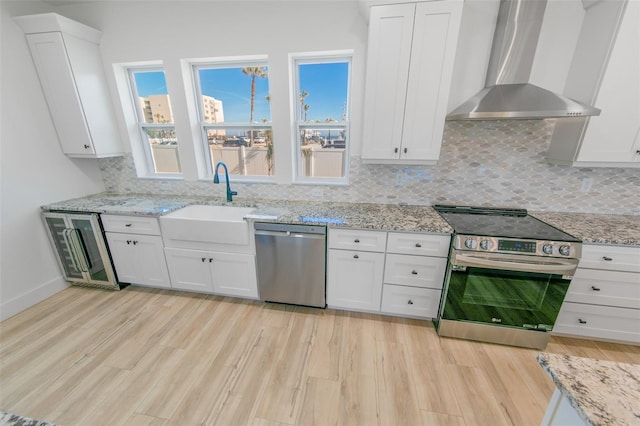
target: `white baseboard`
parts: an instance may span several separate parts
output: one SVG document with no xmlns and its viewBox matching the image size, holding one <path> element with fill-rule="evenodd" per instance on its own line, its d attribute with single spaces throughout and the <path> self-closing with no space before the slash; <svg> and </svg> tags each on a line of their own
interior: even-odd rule
<svg viewBox="0 0 640 426">
<path fill-rule="evenodd" d="M 60 276 L 54 279 L 49 281 L 30 291 L 13 299 L 0 304 L 0 321 L 3 321 L 36 304 L 46 299 L 54 294 L 67 288 L 70 285 Z"/>
</svg>

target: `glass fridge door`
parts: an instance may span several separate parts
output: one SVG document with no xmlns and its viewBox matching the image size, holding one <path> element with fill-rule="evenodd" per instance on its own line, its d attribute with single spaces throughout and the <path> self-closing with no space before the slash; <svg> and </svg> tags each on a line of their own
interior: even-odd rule
<svg viewBox="0 0 640 426">
<path fill-rule="evenodd" d="M 81 282 L 85 281 L 83 273 L 74 255 L 69 238 L 69 229 L 66 224 L 64 215 L 56 214 L 44 214 L 44 219 L 49 232 L 50 238 L 57 252 L 59 262 L 67 280 Z"/>
<path fill-rule="evenodd" d="M 100 226 L 98 222 L 97 215 L 69 215 L 68 219 L 72 228 L 71 233 L 71 238 L 74 243 L 81 267 L 87 275 L 89 283 L 104 286 L 118 288 L 112 268 L 110 263 L 106 246 L 102 237 Z"/>
</svg>

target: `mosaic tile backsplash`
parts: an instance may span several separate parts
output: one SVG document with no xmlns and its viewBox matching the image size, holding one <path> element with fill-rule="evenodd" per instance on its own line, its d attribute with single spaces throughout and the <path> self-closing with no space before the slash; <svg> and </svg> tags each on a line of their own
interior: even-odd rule
<svg viewBox="0 0 640 426">
<path fill-rule="evenodd" d="M 503 121 L 450 122 L 446 124 L 440 160 L 436 166 L 371 165 L 362 163 L 359 157 L 352 157 L 350 165 L 350 182 L 349 186 L 251 184 L 233 183 L 233 189 L 243 198 L 306 200 L 323 200 L 341 202 L 364 202 L 390 204 L 404 203 L 417 205 L 452 204 L 486 205 L 516 207 L 540 211 L 560 211 L 611 214 L 640 214 L 640 170 L 628 168 L 577 168 L 548 164 L 545 156 L 554 122 L 550 120 L 515 120 Z M 167 181 L 137 178 L 132 156 L 126 156 L 99 160 L 107 191 L 121 193 L 140 193 L 206 196 L 211 195 L 224 196 L 224 186 L 215 186 L 209 182 Z M 586 192 L 581 191 L 584 179 L 591 179 L 591 188 Z"/>
</svg>

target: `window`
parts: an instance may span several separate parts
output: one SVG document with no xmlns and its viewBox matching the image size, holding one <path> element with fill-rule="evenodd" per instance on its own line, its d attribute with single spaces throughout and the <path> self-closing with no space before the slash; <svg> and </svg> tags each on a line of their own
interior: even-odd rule
<svg viewBox="0 0 640 426">
<path fill-rule="evenodd" d="M 349 121 L 348 117 L 351 53 L 338 52 L 334 53 L 307 55 L 297 55 L 293 57 L 294 100 L 293 98 L 295 120 L 294 131 L 295 135 L 296 181 L 305 182 L 345 183 L 347 179 L 349 136 Z"/>
<path fill-rule="evenodd" d="M 129 68 L 128 72 L 132 95 L 137 115 L 137 119 L 143 143 L 149 175 L 161 175 L 165 174 L 176 175 L 182 173 L 179 156 L 172 109 L 164 72 L 161 67 L 146 67 L 142 68 Z"/>
<path fill-rule="evenodd" d="M 193 71 L 202 130 L 203 147 L 209 175 L 213 175 L 213 167 L 220 161 L 226 162 L 230 174 L 236 176 L 266 177 L 274 174 L 273 147 L 273 137 L 271 123 L 269 84 L 269 73 L 266 60 L 224 61 L 193 64 Z"/>
</svg>

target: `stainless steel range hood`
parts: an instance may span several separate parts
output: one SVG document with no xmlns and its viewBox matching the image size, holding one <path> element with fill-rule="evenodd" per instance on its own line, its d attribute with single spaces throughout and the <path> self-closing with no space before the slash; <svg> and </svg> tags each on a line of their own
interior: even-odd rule
<svg viewBox="0 0 640 426">
<path fill-rule="evenodd" d="M 534 119 L 590 116 L 599 115 L 601 110 L 529 83 L 530 76 L 546 5 L 546 0 L 502 0 L 500 4 L 487 75 L 484 89 L 450 113 L 446 119 L 451 120 L 520 119 Z"/>
</svg>

